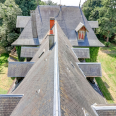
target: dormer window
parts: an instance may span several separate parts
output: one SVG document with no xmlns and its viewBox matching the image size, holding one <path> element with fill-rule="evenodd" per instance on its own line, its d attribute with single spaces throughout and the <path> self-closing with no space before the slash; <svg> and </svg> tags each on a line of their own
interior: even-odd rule
<svg viewBox="0 0 116 116">
<path fill-rule="evenodd" d="M 81 31 L 81 29 L 78 33 L 78 40 L 84 40 L 85 36 L 85 31 Z"/>
<path fill-rule="evenodd" d="M 86 31 L 88 31 L 84 25 L 84 24 L 80 22 L 76 29 L 75 30 L 78 34 L 78 35 L 77 39 L 83 41 L 84 41 L 85 37 Z"/>
</svg>

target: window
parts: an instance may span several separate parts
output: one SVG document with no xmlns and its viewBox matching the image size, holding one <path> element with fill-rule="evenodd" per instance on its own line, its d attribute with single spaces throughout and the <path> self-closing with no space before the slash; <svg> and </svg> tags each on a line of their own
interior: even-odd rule
<svg viewBox="0 0 116 116">
<path fill-rule="evenodd" d="M 78 40 L 84 40 L 85 38 L 86 28 L 83 26 L 78 32 Z"/>
<path fill-rule="evenodd" d="M 78 38 L 80 40 L 84 40 L 85 36 L 85 31 L 79 31 Z"/>
</svg>

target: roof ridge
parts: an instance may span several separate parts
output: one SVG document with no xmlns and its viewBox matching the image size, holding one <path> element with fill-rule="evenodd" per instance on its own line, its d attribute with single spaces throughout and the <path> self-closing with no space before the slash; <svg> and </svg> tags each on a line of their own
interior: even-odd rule
<svg viewBox="0 0 116 116">
<path fill-rule="evenodd" d="M 54 111 L 53 115 L 56 116 L 61 116 L 60 109 L 60 95 L 59 80 L 59 70 L 58 55 L 58 40 L 57 36 L 58 38 L 57 31 L 57 21 L 55 24 L 55 36 L 54 40 L 55 44 L 54 49 L 55 49 L 54 52 L 54 109 L 53 113 Z"/>
</svg>

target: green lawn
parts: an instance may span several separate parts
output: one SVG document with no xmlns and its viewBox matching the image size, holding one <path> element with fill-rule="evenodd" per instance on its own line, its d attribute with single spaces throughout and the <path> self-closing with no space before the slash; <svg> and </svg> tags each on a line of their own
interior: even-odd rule
<svg viewBox="0 0 116 116">
<path fill-rule="evenodd" d="M 1 52 L 0 57 L 0 94 L 6 94 L 8 91 L 13 82 L 13 79 L 8 77 L 7 78 L 8 68 L 8 60 L 7 60 L 9 56 L 6 52 L 5 54 L 5 50 L 4 52 L 3 48 L 0 47 L 0 54 Z"/>
<path fill-rule="evenodd" d="M 112 44 L 111 43 L 110 47 L 104 47 L 100 48 L 98 58 L 98 62 L 101 62 L 102 70 L 102 78 L 96 78 L 97 83 L 106 99 L 108 103 L 116 103 L 116 45 Z"/>
</svg>

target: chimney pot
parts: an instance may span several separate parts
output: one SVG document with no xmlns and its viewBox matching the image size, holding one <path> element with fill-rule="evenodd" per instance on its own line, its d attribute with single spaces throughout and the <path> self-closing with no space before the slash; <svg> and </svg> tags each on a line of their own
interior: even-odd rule
<svg viewBox="0 0 116 116">
<path fill-rule="evenodd" d="M 55 23 L 53 22 L 55 22 L 55 18 L 53 17 L 51 17 L 50 20 L 50 30 L 52 30 L 52 26 L 53 27 Z"/>
</svg>

